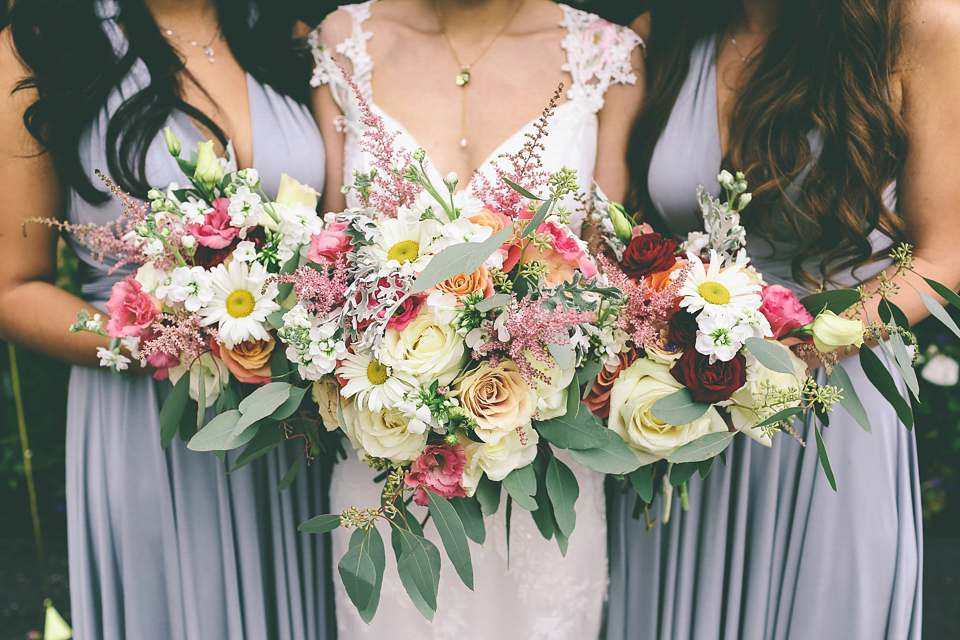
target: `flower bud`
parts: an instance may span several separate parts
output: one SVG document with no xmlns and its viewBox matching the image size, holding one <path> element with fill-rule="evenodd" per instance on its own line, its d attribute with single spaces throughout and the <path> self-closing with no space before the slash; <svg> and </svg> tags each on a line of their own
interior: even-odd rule
<svg viewBox="0 0 960 640">
<path fill-rule="evenodd" d="M 209 140 L 199 144 L 196 170 L 193 177 L 207 189 L 212 189 L 219 182 L 223 175 L 219 161 L 213 148 L 213 141 Z"/>
<path fill-rule="evenodd" d="M 457 174 L 454 172 L 450 172 L 443 180 L 444 183 L 452 193 L 459 181 Z"/>
<path fill-rule="evenodd" d="M 181 239 L 181 243 L 183 247 L 187 249 L 192 249 L 196 245 L 196 239 L 193 235 L 185 234 Z"/>
<path fill-rule="evenodd" d="M 828 352 L 844 346 L 861 346 L 863 342 L 863 325 L 861 321 L 842 318 L 830 311 L 823 311 L 815 319 L 811 326 L 815 346 L 821 352 Z"/>
<path fill-rule="evenodd" d="M 181 150 L 181 144 L 174 135 L 169 127 L 164 127 L 164 134 L 166 146 L 170 154 L 175 157 L 179 157 Z"/>
<path fill-rule="evenodd" d="M 614 230 L 619 240 L 625 244 L 629 243 L 633 235 L 633 224 L 622 205 L 610 202 L 610 216 Z"/>
<path fill-rule="evenodd" d="M 459 440 L 458 436 L 454 433 L 450 433 L 445 436 L 445 441 L 448 445 L 453 446 L 458 444 Z"/>
<path fill-rule="evenodd" d="M 718 176 L 718 180 L 721 185 L 725 187 L 732 187 L 734 180 L 732 174 L 726 170 L 722 170 Z"/>
<path fill-rule="evenodd" d="M 413 158 L 418 162 L 423 162 L 425 158 L 425 152 L 422 148 L 418 148 L 413 154 Z"/>
<path fill-rule="evenodd" d="M 745 193 L 740 196 L 739 202 L 740 208 L 747 206 L 752 200 L 752 193 Z"/>
</svg>

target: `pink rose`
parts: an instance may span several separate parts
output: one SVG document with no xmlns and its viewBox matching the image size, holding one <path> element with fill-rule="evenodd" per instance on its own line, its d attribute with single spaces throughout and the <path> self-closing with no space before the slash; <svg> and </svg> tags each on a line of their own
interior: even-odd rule
<svg viewBox="0 0 960 640">
<path fill-rule="evenodd" d="M 140 283 L 132 278 L 128 278 L 113 285 L 110 297 L 106 304 L 110 317 L 106 328 L 107 334 L 111 337 L 139 337 L 145 329 L 149 327 L 156 317 L 159 311 L 155 299 L 143 291 Z"/>
<path fill-rule="evenodd" d="M 351 247 L 351 238 L 342 231 L 348 226 L 347 222 L 335 221 L 318 234 L 312 236 L 308 257 L 310 261 L 323 264 L 333 264 L 338 257 L 348 252 Z"/>
<path fill-rule="evenodd" d="M 791 290 L 781 285 L 772 285 L 762 288 L 762 304 L 759 310 L 769 322 L 775 339 L 779 339 L 788 333 L 804 325 L 813 322 L 814 318 L 800 302 Z"/>
<path fill-rule="evenodd" d="M 418 505 L 427 506 L 428 502 L 425 489 L 443 498 L 466 497 L 467 493 L 462 483 L 466 457 L 463 446 L 459 444 L 451 445 L 445 443 L 426 446 L 422 455 L 412 465 L 404 480 L 408 486 L 415 487 L 414 500 Z"/>
<path fill-rule="evenodd" d="M 203 224 L 195 223 L 188 225 L 188 232 L 194 236 L 199 244 L 212 249 L 222 249 L 230 245 L 241 229 L 230 226 L 230 216 L 228 212 L 229 198 L 219 198 L 213 201 L 214 211 L 205 214 Z"/>
<path fill-rule="evenodd" d="M 548 285 L 553 286 L 572 280 L 575 272 L 579 269 L 588 278 L 597 274 L 597 267 L 581 247 L 569 230 L 552 222 L 545 222 L 537 229 L 537 233 L 550 235 L 552 246 L 544 251 L 539 250 L 530 243 L 524 251 L 521 246 L 515 245 L 510 246 L 507 258 L 504 262 L 503 271 L 508 272 L 514 268 L 522 258 L 523 263 L 538 261 L 545 263 L 548 269 L 546 280 Z"/>
</svg>

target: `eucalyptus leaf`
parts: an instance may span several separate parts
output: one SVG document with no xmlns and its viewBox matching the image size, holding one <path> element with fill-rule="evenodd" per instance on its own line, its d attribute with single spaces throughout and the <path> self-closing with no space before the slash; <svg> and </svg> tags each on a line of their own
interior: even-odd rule
<svg viewBox="0 0 960 640">
<path fill-rule="evenodd" d="M 557 527 L 564 536 L 569 537 L 575 528 L 576 519 L 575 504 L 579 496 L 579 486 L 575 476 L 569 467 L 555 457 L 551 457 L 547 467 L 546 480 L 547 493 L 553 506 L 553 511 Z"/>
<path fill-rule="evenodd" d="M 666 424 L 674 426 L 683 426 L 689 424 L 703 416 L 710 408 L 710 404 L 694 402 L 690 390 L 683 388 L 671 394 L 656 401 L 651 408 L 653 416 Z"/>
<path fill-rule="evenodd" d="M 449 502 L 457 512 L 463 526 L 466 535 L 472 540 L 478 544 L 483 544 L 485 540 L 485 527 L 482 510 L 478 499 L 475 496 L 471 498 L 451 498 Z"/>
<path fill-rule="evenodd" d="M 688 481 L 699 469 L 699 463 L 679 463 L 671 465 L 670 470 L 670 475 L 669 479 L 670 483 L 673 487 L 677 487 Z"/>
<path fill-rule="evenodd" d="M 358 610 L 365 610 L 370 603 L 376 581 L 376 568 L 370 554 L 366 543 L 368 534 L 363 531 L 357 531 L 351 536 L 350 547 L 338 564 L 338 570 L 346 592 Z"/>
<path fill-rule="evenodd" d="M 603 446 L 598 448 L 578 450 L 570 450 L 571 457 L 578 463 L 597 472 L 609 474 L 627 474 L 639 468 L 641 463 L 634 452 L 628 447 L 621 437 L 610 431 L 610 437 Z"/>
<path fill-rule="evenodd" d="M 178 435 L 181 441 L 188 442 L 198 432 L 197 421 L 198 403 L 191 398 L 188 399 L 186 407 L 181 418 Z M 228 409 L 223 408 L 216 411 L 216 414 L 222 413 Z"/>
<path fill-rule="evenodd" d="M 884 398 L 894 407 L 898 416 L 908 429 L 912 429 L 914 420 L 912 410 L 909 404 L 901 395 L 890 373 L 872 349 L 866 347 L 859 350 L 860 362 L 867 377 Z"/>
<path fill-rule="evenodd" d="M 499 507 L 501 496 L 501 483 L 492 481 L 484 475 L 479 480 L 475 495 L 483 513 L 489 515 L 496 513 Z"/>
<path fill-rule="evenodd" d="M 283 477 L 277 487 L 277 491 L 281 492 L 288 488 L 296 477 L 299 471 L 301 457 L 297 457 Z"/>
<path fill-rule="evenodd" d="M 836 363 L 833 368 L 828 378 L 828 384 L 838 387 L 842 390 L 842 396 L 840 404 L 857 422 L 867 433 L 872 433 L 872 429 L 870 423 L 868 415 L 860 400 L 851 380 L 848 374 L 840 363 Z"/>
<path fill-rule="evenodd" d="M 284 382 L 273 382 L 260 387 L 243 400 L 239 406 L 239 410 L 242 415 L 235 428 L 235 434 L 238 434 L 254 423 L 269 416 L 289 398 L 293 387 L 289 384 Z"/>
<path fill-rule="evenodd" d="M 947 311 L 932 297 L 922 292 L 918 292 L 924 304 L 931 314 L 935 317 L 958 337 L 960 337 L 960 329 Z"/>
<path fill-rule="evenodd" d="M 359 611 L 362 620 L 368 624 L 372 621 L 378 607 L 379 603 L 386 563 L 386 557 L 383 539 L 376 527 L 371 527 L 366 547 L 375 570 L 375 580 L 369 604 L 365 609 Z M 361 531 L 354 531 L 354 536 L 361 533 Z"/>
<path fill-rule="evenodd" d="M 464 527 L 456 510 L 446 499 L 439 497 L 427 490 L 426 494 L 431 515 L 448 557 L 451 561 L 464 584 L 472 591 L 474 587 L 474 576 L 469 546 Z"/>
<path fill-rule="evenodd" d="M 892 319 L 898 327 L 909 327 L 910 324 L 904 312 L 895 304 L 883 297 L 879 304 L 878 308 L 880 319 L 886 323 L 890 323 Z"/>
<path fill-rule="evenodd" d="M 931 279 L 923 278 L 926 282 L 936 293 L 942 297 L 953 306 L 958 309 L 960 309 L 960 295 L 949 288 Z"/>
<path fill-rule="evenodd" d="M 550 501 L 545 484 L 545 479 L 538 475 L 538 480 L 537 493 L 535 497 L 538 506 L 537 510 L 530 512 L 532 519 L 545 540 L 551 539 L 558 530 L 553 511 L 553 507 Z"/>
<path fill-rule="evenodd" d="M 837 491 L 837 486 L 834 474 L 828 458 L 827 453 L 819 428 L 814 423 L 815 438 L 821 465 L 830 484 L 834 491 Z"/>
<path fill-rule="evenodd" d="M 802 407 L 789 407 L 779 411 L 751 428 L 757 429 L 775 424 L 784 421 L 788 421 L 804 412 Z"/>
<path fill-rule="evenodd" d="M 317 534 L 332 531 L 340 526 L 340 514 L 325 514 L 314 517 L 298 526 L 298 531 Z"/>
<path fill-rule="evenodd" d="M 470 275 L 475 271 L 505 242 L 509 239 L 513 232 L 513 225 L 511 224 L 481 243 L 471 242 L 455 244 L 444 249 L 434 256 L 412 284 L 410 293 L 415 294 L 421 293 L 452 277 L 462 274 Z"/>
<path fill-rule="evenodd" d="M 748 338 L 745 343 L 746 347 L 750 352 L 763 366 L 772 371 L 792 375 L 796 374 L 793 362 L 785 349 L 781 345 L 759 338 Z"/>
<path fill-rule="evenodd" d="M 856 290 L 846 289 L 837 289 L 818 293 L 807 296 L 800 300 L 801 304 L 815 317 L 820 313 L 825 310 L 831 311 L 836 314 L 840 314 L 855 304 L 860 301 L 860 294 Z"/>
<path fill-rule="evenodd" d="M 306 388 L 296 387 L 290 388 L 290 395 L 288 399 L 278 407 L 267 417 L 273 420 L 281 421 L 285 420 L 295 413 L 299 407 L 307 390 Z"/>
<path fill-rule="evenodd" d="M 714 461 L 717 457 L 713 457 L 701 462 L 698 468 L 698 472 L 701 478 L 705 479 L 709 472 L 712 467 Z"/>
<path fill-rule="evenodd" d="M 159 416 L 161 428 L 160 438 L 162 448 L 165 449 L 169 446 L 177 432 L 183 415 L 189 398 L 189 372 L 186 372 L 177 382 L 165 400 Z"/>
<path fill-rule="evenodd" d="M 256 459 L 268 453 L 280 445 L 286 438 L 284 431 L 278 426 L 271 426 L 259 430 L 236 459 L 233 467 L 230 471 L 231 473 L 235 471 Z"/>
<path fill-rule="evenodd" d="M 560 531 L 554 532 L 562 556 L 565 557 L 568 550 L 568 537 L 564 536 Z"/>
<path fill-rule="evenodd" d="M 482 300 L 475 305 L 475 309 L 480 312 L 487 312 L 495 308 L 496 308 L 508 305 L 512 301 L 512 297 L 509 294 L 499 293 Z"/>
<path fill-rule="evenodd" d="M 582 398 L 587 396 L 595 383 L 595 379 L 602 369 L 602 366 L 599 362 L 593 361 L 584 362 L 578 372 L 578 384 L 583 386 Z"/>
<path fill-rule="evenodd" d="M 283 266 L 280 271 L 280 274 L 288 274 L 292 273 L 298 268 L 300 259 L 299 253 L 295 253 Z M 293 283 L 282 283 L 278 285 L 278 293 L 276 299 L 278 302 L 286 299 L 291 293 L 293 289 Z"/>
<path fill-rule="evenodd" d="M 654 494 L 653 479 L 653 465 L 649 466 L 641 467 L 627 475 L 628 479 L 642 502 L 649 504 L 652 502 Z"/>
<path fill-rule="evenodd" d="M 608 441 L 609 431 L 587 407 L 581 405 L 578 411 L 572 415 L 569 411 L 563 416 L 536 423 L 535 427 L 540 436 L 547 439 L 553 445 L 563 449 L 591 449 L 601 447 Z M 573 393 L 572 395 L 576 401 L 577 394 Z M 578 406 L 583 404 L 577 399 Z"/>
<path fill-rule="evenodd" d="M 548 200 L 543 202 L 534 216 L 528 223 L 519 237 L 521 239 L 528 237 L 538 229 L 549 213 L 553 205 L 553 200 Z"/>
<path fill-rule="evenodd" d="M 275 349 L 271 355 L 270 362 L 271 378 L 275 381 L 281 381 L 289 376 L 293 367 L 287 358 L 283 349 Z M 282 310 L 274 313 L 282 314 L 286 312 Z M 282 326 L 282 317 L 279 325 L 274 326 Z"/>
<path fill-rule="evenodd" d="M 703 436 L 678 448 L 668 456 L 667 461 L 673 464 L 699 462 L 714 457 L 727 448 L 735 436 L 736 432 L 723 431 L 725 432 L 710 433 Z"/>
<path fill-rule="evenodd" d="M 401 580 L 408 592 L 412 591 L 411 586 L 416 590 L 430 610 L 436 611 L 441 559 L 439 551 L 433 543 L 422 537 L 413 535 L 405 530 L 399 529 L 403 540 L 404 550 L 398 561 L 398 568 Z"/>
<path fill-rule="evenodd" d="M 538 197 L 534 195 L 530 192 L 509 179 L 505 178 L 501 178 L 506 184 L 526 198 L 536 200 L 543 200 L 543 198 Z"/>
<path fill-rule="evenodd" d="M 893 350 L 894 362 L 896 366 L 911 392 L 915 397 L 919 398 L 919 382 L 912 363 L 912 359 L 902 336 L 898 334 L 894 333 L 889 335 L 889 341 Z"/>
<path fill-rule="evenodd" d="M 502 483 L 508 494 L 521 506 L 530 511 L 535 511 L 538 507 L 535 498 L 537 484 L 536 477 L 532 464 L 511 471 L 505 478 Z"/>
<path fill-rule="evenodd" d="M 548 351 L 555 361 L 558 368 L 563 371 L 568 370 L 573 367 L 575 355 L 575 351 L 570 344 L 560 344 L 552 342 L 548 344 Z"/>
<path fill-rule="evenodd" d="M 188 449 L 195 451 L 227 450 L 241 446 L 246 443 L 239 440 L 234 434 L 235 427 L 241 416 L 238 410 L 230 410 L 216 416 L 205 426 L 196 433 L 187 444 Z"/>
<path fill-rule="evenodd" d="M 202 428 L 206 411 L 206 400 L 207 396 L 206 387 L 206 381 L 205 376 L 201 373 L 198 377 L 198 390 L 196 420 L 196 428 L 198 431 Z"/>
</svg>

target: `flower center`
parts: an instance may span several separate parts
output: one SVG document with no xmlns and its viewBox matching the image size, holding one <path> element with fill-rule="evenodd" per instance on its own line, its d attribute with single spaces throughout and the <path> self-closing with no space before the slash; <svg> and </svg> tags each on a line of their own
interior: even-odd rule
<svg viewBox="0 0 960 640">
<path fill-rule="evenodd" d="M 718 282 L 708 281 L 701 284 L 698 289 L 700 296 L 710 304 L 720 305 L 724 305 L 730 302 L 730 294 L 727 288 Z"/>
<path fill-rule="evenodd" d="M 386 366 L 375 360 L 372 360 L 368 365 L 366 373 L 369 381 L 374 385 L 382 385 L 387 381 L 388 375 L 388 370 Z"/>
<path fill-rule="evenodd" d="M 721 328 L 713 331 L 710 336 L 716 346 L 729 346 L 732 344 L 732 340 L 730 339 L 729 330 Z"/>
<path fill-rule="evenodd" d="M 388 260 L 395 260 L 401 264 L 414 261 L 419 257 L 419 243 L 413 240 L 405 240 L 395 244 L 388 250 L 387 255 Z"/>
<path fill-rule="evenodd" d="M 226 311 L 234 318 L 241 318 L 249 316 L 254 310 L 255 306 L 255 298 L 249 291 L 240 289 L 233 292 L 229 295 L 226 301 Z"/>
</svg>

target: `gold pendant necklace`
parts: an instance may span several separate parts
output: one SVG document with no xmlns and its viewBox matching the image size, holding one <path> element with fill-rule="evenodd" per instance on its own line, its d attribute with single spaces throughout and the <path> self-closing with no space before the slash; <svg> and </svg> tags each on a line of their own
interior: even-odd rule
<svg viewBox="0 0 960 640">
<path fill-rule="evenodd" d="M 460 69 L 455 78 L 456 85 L 462 89 L 461 126 L 460 148 L 465 148 L 467 144 L 466 135 L 466 88 L 471 79 L 471 69 L 489 50 L 497 39 L 505 33 L 523 5 L 525 0 L 520 0 L 511 15 L 502 27 L 485 46 L 472 62 L 464 64 L 461 60 L 450 38 L 436 1 L 432 0 L 431 5 L 436 15 L 441 31 L 452 54 Z"/>
</svg>

